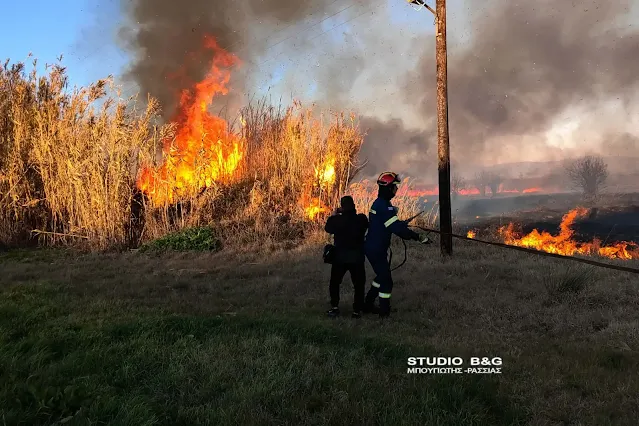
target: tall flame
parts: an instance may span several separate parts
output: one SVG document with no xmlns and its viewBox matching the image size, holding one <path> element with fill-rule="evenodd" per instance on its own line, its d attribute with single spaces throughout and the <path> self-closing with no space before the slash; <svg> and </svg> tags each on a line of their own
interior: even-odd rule
<svg viewBox="0 0 639 426">
<path fill-rule="evenodd" d="M 219 117 L 209 114 L 207 110 L 216 95 L 224 95 L 228 93 L 227 85 L 231 77 L 230 68 L 239 64 L 239 60 L 233 55 L 221 48 L 213 38 L 207 36 L 204 40 L 204 47 L 213 52 L 213 59 L 206 77 L 189 90 L 184 90 L 181 94 L 176 114 L 173 121 L 177 126 L 175 139 L 164 141 L 163 151 L 164 162 L 157 170 L 147 167 L 142 170 L 137 183 L 139 189 L 148 194 L 155 204 L 173 203 L 180 196 L 191 194 L 216 182 L 227 181 L 232 178 L 245 154 L 243 141 L 236 135 L 230 132 L 226 121 Z"/>
<path fill-rule="evenodd" d="M 573 240 L 574 231 L 572 230 L 572 226 L 577 218 L 588 215 L 588 210 L 580 207 L 570 211 L 563 216 L 560 226 L 560 233 L 556 236 L 544 231 L 540 233 L 536 228 L 527 235 L 519 239 L 514 230 L 514 224 L 512 223 L 499 229 L 499 232 L 506 244 L 523 247 L 532 248 L 546 252 L 570 256 L 577 254 L 588 255 L 597 254 L 603 257 L 614 259 L 622 259 L 627 260 L 639 257 L 639 248 L 636 243 L 628 242 L 621 242 L 613 245 L 603 246 L 600 240 L 596 239 L 589 243 L 580 243 Z"/>
</svg>

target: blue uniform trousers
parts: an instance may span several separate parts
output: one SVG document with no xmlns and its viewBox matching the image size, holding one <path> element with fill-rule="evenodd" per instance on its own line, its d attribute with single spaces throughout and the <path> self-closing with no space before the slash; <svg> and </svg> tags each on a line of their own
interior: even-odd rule
<svg viewBox="0 0 639 426">
<path fill-rule="evenodd" d="M 383 314 L 389 313 L 390 309 L 390 299 L 393 286 L 393 282 L 390 267 L 386 253 L 372 252 L 367 252 L 366 256 L 376 275 L 367 294 L 365 303 L 368 307 L 372 307 L 378 295 L 380 299 L 380 313 Z"/>
</svg>

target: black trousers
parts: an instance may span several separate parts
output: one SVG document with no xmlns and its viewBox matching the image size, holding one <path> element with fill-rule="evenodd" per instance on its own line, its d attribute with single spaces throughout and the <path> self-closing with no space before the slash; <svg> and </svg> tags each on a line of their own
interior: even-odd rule
<svg viewBox="0 0 639 426">
<path fill-rule="evenodd" d="M 354 287 L 354 293 L 353 312 L 360 312 L 364 306 L 365 290 L 366 277 L 365 266 L 365 262 L 344 264 L 342 263 L 333 263 L 331 270 L 331 275 L 329 289 L 332 307 L 338 307 L 340 299 L 340 286 L 347 271 L 350 272 L 351 279 Z"/>
</svg>

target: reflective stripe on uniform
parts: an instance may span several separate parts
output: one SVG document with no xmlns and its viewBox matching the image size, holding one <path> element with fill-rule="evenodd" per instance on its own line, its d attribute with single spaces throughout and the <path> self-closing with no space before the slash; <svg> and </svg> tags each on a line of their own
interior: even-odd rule
<svg viewBox="0 0 639 426">
<path fill-rule="evenodd" d="M 397 216 L 393 216 L 384 223 L 385 227 L 389 227 L 392 224 L 398 220 L 398 218 Z"/>
<path fill-rule="evenodd" d="M 381 293 L 380 291 L 379 296 L 380 298 L 384 298 L 387 299 L 391 297 L 391 293 Z"/>
<path fill-rule="evenodd" d="M 376 211 L 372 209 L 371 208 L 369 212 L 373 214 L 376 214 Z"/>
<path fill-rule="evenodd" d="M 375 282 L 374 280 L 372 283 L 372 287 L 379 288 L 380 288 L 380 284 Z"/>
</svg>

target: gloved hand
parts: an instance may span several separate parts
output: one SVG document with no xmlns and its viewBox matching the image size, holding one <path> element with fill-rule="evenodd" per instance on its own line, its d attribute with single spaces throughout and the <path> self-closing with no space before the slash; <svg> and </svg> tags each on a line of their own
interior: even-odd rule
<svg viewBox="0 0 639 426">
<path fill-rule="evenodd" d="M 418 241 L 422 244 L 431 244 L 434 242 L 425 234 L 419 234 L 418 239 Z"/>
</svg>

